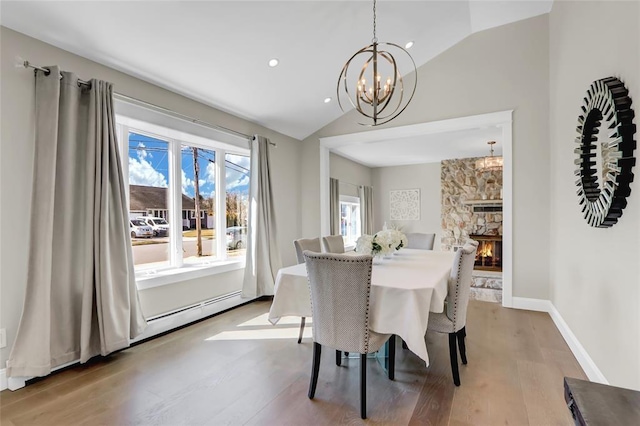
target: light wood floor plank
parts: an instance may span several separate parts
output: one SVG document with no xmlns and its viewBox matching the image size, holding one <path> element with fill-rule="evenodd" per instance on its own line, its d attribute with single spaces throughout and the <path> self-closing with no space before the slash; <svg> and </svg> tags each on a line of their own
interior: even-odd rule
<svg viewBox="0 0 640 426">
<path fill-rule="evenodd" d="M 252 303 L 101 359 L 57 373 L 15 392 L 3 391 L 0 395 L 0 422 L 3 426 L 60 425 L 326 425 L 367 423 L 397 425 L 519 425 L 570 424 L 570 416 L 563 401 L 562 376 L 586 378 L 548 314 L 506 309 L 496 304 L 473 301 L 469 304 L 467 331 L 468 366 L 460 365 L 461 387 L 455 387 L 452 381 L 446 334 L 428 333 L 426 338 L 431 360 L 429 368 L 415 355 L 397 345 L 396 380 L 390 382 L 376 360 L 368 360 L 367 421 L 361 421 L 359 410 L 359 359 L 347 359 L 337 368 L 332 348 L 324 348 L 315 400 L 307 398 L 312 354 L 312 340 L 306 337 L 301 344 L 296 344 L 299 321 L 294 318 L 273 327 L 265 318 L 271 303 L 263 301 Z"/>
</svg>

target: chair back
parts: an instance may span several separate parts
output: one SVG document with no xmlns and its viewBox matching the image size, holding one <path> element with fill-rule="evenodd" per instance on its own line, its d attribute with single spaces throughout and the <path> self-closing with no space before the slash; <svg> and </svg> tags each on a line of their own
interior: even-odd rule
<svg viewBox="0 0 640 426">
<path fill-rule="evenodd" d="M 321 245 L 320 238 L 316 238 L 312 239 L 299 239 L 294 241 L 295 251 L 296 249 L 297 260 L 299 264 L 306 262 L 303 255 L 303 251 L 307 250 L 318 253 L 322 251 Z"/>
<path fill-rule="evenodd" d="M 435 233 L 428 234 L 426 233 L 406 233 L 407 240 L 407 244 L 406 248 L 417 249 L 429 250 L 433 250 L 435 237 Z"/>
<path fill-rule="evenodd" d="M 311 297 L 313 321 L 312 325 L 314 342 L 342 351 L 357 353 L 369 353 L 370 334 L 369 327 L 369 303 L 371 282 L 372 260 L 371 255 L 360 255 L 354 256 L 343 254 L 316 253 L 304 251 L 306 266 Z"/>
<path fill-rule="evenodd" d="M 456 251 L 452 269 L 448 284 L 447 306 L 446 315 L 453 323 L 455 333 L 466 325 L 466 320 L 467 310 L 470 294 L 470 290 L 472 279 L 472 273 L 474 266 L 477 248 L 477 244 L 467 242 L 464 246 Z"/>
<path fill-rule="evenodd" d="M 344 238 L 340 235 L 333 235 L 327 236 L 322 238 L 323 248 L 326 253 L 345 253 L 344 242 Z"/>
</svg>

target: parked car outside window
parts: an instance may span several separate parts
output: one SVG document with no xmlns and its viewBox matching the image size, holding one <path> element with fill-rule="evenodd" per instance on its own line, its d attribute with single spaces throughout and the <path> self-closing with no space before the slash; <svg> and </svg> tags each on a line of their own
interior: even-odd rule
<svg viewBox="0 0 640 426">
<path fill-rule="evenodd" d="M 144 237 L 151 238 L 153 235 L 153 229 L 149 226 L 144 221 L 136 219 L 132 219 L 134 220 L 130 220 L 130 233 L 132 238 L 140 238 Z"/>
<path fill-rule="evenodd" d="M 153 232 L 153 236 L 158 237 L 163 237 L 168 235 L 169 228 L 169 224 L 164 218 L 152 217 L 139 217 L 136 219 L 143 221 L 152 228 Z"/>
<path fill-rule="evenodd" d="M 241 249 L 246 247 L 247 233 L 247 228 L 240 226 L 235 226 L 233 227 L 228 227 L 226 230 L 226 235 L 227 245 L 228 249 Z"/>
</svg>

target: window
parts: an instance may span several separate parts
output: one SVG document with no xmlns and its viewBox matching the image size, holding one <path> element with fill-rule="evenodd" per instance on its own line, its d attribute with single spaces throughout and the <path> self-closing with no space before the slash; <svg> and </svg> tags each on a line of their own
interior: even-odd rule
<svg viewBox="0 0 640 426">
<path fill-rule="evenodd" d="M 225 160 L 226 166 L 226 194 L 225 198 L 226 202 L 226 242 L 228 251 L 230 256 L 243 256 L 246 251 L 248 216 L 249 184 L 249 174 L 250 162 L 248 156 L 232 154 L 226 154 Z"/>
<path fill-rule="evenodd" d="M 354 245 L 361 234 L 360 217 L 360 202 L 359 198 L 355 197 L 340 195 L 340 215 L 341 219 L 340 226 L 340 233 L 344 237 L 346 245 Z"/>
<path fill-rule="evenodd" d="M 249 164 L 248 149 L 177 130 L 154 123 L 116 115 L 120 141 L 126 141 L 123 147 L 123 171 L 128 178 L 130 229 L 135 270 L 146 274 L 169 268 L 176 268 L 186 265 L 204 265 L 226 260 L 240 259 L 245 255 L 248 205 Z"/>
<path fill-rule="evenodd" d="M 130 219 L 137 219 L 144 223 L 147 230 L 151 231 L 150 237 L 141 238 L 142 233 L 131 232 L 134 265 L 145 265 L 156 268 L 168 266 L 170 261 L 168 226 L 165 220 L 169 218 L 167 210 L 170 178 L 169 173 L 169 142 L 134 131 L 128 131 L 128 158 Z M 145 215 L 139 214 L 140 210 L 148 213 Z"/>
<path fill-rule="evenodd" d="M 215 202 L 216 160 L 216 149 L 207 149 L 183 143 L 181 147 L 181 210 L 189 210 L 189 220 L 182 221 L 183 236 L 182 234 L 183 258 L 185 263 L 196 263 L 204 258 L 215 258 L 217 252 L 216 235 L 216 226 L 214 218 Z"/>
</svg>

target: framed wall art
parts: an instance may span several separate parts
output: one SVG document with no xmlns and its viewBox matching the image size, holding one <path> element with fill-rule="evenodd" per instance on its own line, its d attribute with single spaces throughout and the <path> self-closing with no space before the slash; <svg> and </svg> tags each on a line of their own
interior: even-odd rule
<svg viewBox="0 0 640 426">
<path fill-rule="evenodd" d="M 420 189 L 409 189 L 407 190 L 394 190 L 390 191 L 390 220 L 420 220 Z"/>
</svg>

